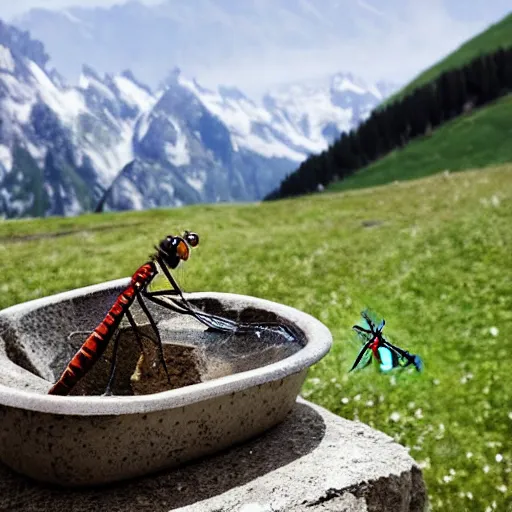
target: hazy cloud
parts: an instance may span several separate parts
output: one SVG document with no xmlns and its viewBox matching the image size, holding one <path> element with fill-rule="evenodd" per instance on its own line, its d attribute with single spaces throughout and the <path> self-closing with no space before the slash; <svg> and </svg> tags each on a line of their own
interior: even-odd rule
<svg viewBox="0 0 512 512">
<path fill-rule="evenodd" d="M 334 39 L 323 41 L 307 49 L 295 49 L 291 46 L 267 49 L 264 42 L 257 46 L 253 55 L 247 55 L 245 48 L 242 54 L 224 55 L 211 64 L 198 60 L 172 63 L 180 66 L 186 74 L 194 76 L 202 83 L 212 86 L 220 83 L 236 85 L 249 92 L 260 91 L 273 84 L 298 80 L 317 78 L 339 71 L 349 71 L 370 80 L 382 79 L 403 83 L 450 52 L 469 38 L 506 14 L 511 10 L 510 0 L 404 0 L 353 0 L 368 16 L 353 20 L 351 34 L 340 31 Z M 32 7 L 63 8 L 73 5 L 106 7 L 123 1 L 115 0 L 0 0 L 0 17 L 7 19 Z M 140 0 L 147 4 L 157 4 L 160 0 Z M 312 7 L 321 10 L 315 2 L 311 2 Z M 244 0 L 233 0 L 243 5 Z"/>
<path fill-rule="evenodd" d="M 225 81 L 228 75 L 233 82 L 249 88 L 255 84 L 266 84 L 320 77 L 338 71 L 349 71 L 370 80 L 384 79 L 396 82 L 405 82 L 453 50 L 492 22 L 495 18 L 466 21 L 459 21 L 449 14 L 444 2 L 440 0 L 430 0 L 426 2 L 410 1 L 406 3 L 406 8 L 388 12 L 383 11 L 383 2 L 379 2 L 378 10 L 370 1 L 357 0 L 362 7 L 386 19 L 388 29 L 384 31 L 375 31 L 373 26 L 358 25 L 358 36 L 335 42 L 331 45 L 304 51 L 287 50 L 278 55 L 261 55 L 256 66 L 249 59 L 244 59 L 245 65 L 237 61 L 225 63 L 214 69 L 183 69 L 197 74 L 198 78 L 214 83 Z"/>
<path fill-rule="evenodd" d="M 0 0 L 0 17 L 8 20 L 32 8 L 60 9 L 74 6 L 99 7 L 108 7 L 117 4 L 126 3 L 127 0 Z M 139 0 L 143 3 L 150 5 L 159 3 L 162 0 Z"/>
</svg>

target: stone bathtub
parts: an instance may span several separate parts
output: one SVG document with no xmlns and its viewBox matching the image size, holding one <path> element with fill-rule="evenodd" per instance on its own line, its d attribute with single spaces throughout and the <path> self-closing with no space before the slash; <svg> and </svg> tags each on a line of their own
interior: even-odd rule
<svg viewBox="0 0 512 512">
<path fill-rule="evenodd" d="M 102 484 L 138 476 L 175 466 L 250 439 L 283 421 L 294 405 L 308 369 L 328 352 L 332 339 L 329 330 L 316 319 L 293 308 L 256 298 L 231 294 L 211 293 L 187 294 L 187 299 L 205 311 L 244 321 L 279 322 L 293 326 L 302 336 L 294 341 L 278 335 L 250 336 L 210 332 L 195 319 L 157 306 L 149 306 L 161 333 L 173 388 L 161 390 L 157 373 L 145 382 L 133 379 L 140 353 L 130 327 L 123 324 L 118 358 L 120 362 L 112 397 L 100 396 L 108 379 L 110 348 L 74 392 L 74 396 L 49 396 L 48 390 L 87 335 L 103 317 L 129 279 L 120 279 L 17 305 L 0 311 L 0 460 L 16 471 L 38 480 L 65 486 L 84 486 Z M 133 311 L 138 324 L 143 323 L 140 311 L 134 306 Z M 145 339 L 144 348 L 155 344 Z"/>
</svg>

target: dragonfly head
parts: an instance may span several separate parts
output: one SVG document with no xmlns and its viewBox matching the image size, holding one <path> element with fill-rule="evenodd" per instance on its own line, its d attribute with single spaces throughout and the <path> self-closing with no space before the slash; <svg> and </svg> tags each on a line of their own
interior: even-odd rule
<svg viewBox="0 0 512 512">
<path fill-rule="evenodd" d="M 157 247 L 158 255 L 165 263 L 169 267 L 175 269 L 179 264 L 181 260 L 185 261 L 189 258 L 190 252 L 190 247 L 196 247 L 199 243 L 199 236 L 193 232 L 185 231 L 183 236 L 176 236 L 170 235 L 160 242 L 159 246 Z"/>
</svg>

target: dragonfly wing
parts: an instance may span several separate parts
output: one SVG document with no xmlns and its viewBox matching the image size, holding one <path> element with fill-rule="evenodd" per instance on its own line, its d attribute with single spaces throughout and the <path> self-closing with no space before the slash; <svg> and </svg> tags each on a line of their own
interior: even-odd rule
<svg viewBox="0 0 512 512">
<path fill-rule="evenodd" d="M 372 335 L 371 331 L 365 329 L 357 325 L 353 325 L 353 329 L 356 333 L 358 338 L 361 343 L 365 344 L 372 339 L 373 335 Z"/>
<path fill-rule="evenodd" d="M 366 328 L 371 329 L 375 327 L 375 322 L 374 324 L 372 317 L 371 319 L 371 314 L 369 310 L 365 310 L 361 312 L 361 315 L 364 321 L 365 325 Z"/>
<path fill-rule="evenodd" d="M 359 352 L 357 357 L 352 367 L 349 371 L 353 371 L 355 369 L 361 369 L 365 367 L 369 364 L 371 360 L 372 354 L 371 350 L 369 350 L 369 346 L 371 342 L 369 340 L 362 348 Z"/>
<path fill-rule="evenodd" d="M 235 332 L 238 330 L 238 326 L 237 322 L 229 319 L 206 313 L 199 309 L 194 307 L 190 307 L 190 313 L 196 318 L 204 324 L 213 329 L 225 332 Z"/>
<path fill-rule="evenodd" d="M 153 302 L 182 314 L 187 314 L 192 316 L 211 329 L 222 332 L 243 334 L 241 333 L 254 333 L 258 334 L 264 331 L 272 331 L 285 337 L 292 341 L 300 341 L 302 337 L 301 333 L 291 325 L 287 325 L 275 322 L 246 323 L 240 322 L 214 314 L 206 312 L 192 304 L 182 296 L 176 296 L 174 293 L 158 292 L 146 294 L 147 298 Z"/>
<path fill-rule="evenodd" d="M 179 313 L 191 315 L 207 326 L 213 329 L 226 332 L 234 332 L 238 330 L 239 325 L 236 321 L 205 312 L 198 308 L 182 297 L 177 296 L 173 293 L 159 292 L 146 294 L 146 297 L 153 302 Z"/>
<path fill-rule="evenodd" d="M 374 331 L 374 333 L 382 330 L 385 324 L 385 320 L 372 310 L 367 309 L 363 311 L 362 310 L 361 315 L 364 321 L 366 327 Z"/>
</svg>

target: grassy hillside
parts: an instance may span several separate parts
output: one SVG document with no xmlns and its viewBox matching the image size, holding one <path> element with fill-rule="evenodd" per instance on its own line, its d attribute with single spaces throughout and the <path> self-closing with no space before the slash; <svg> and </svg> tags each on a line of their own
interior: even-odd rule
<svg viewBox="0 0 512 512">
<path fill-rule="evenodd" d="M 497 510 L 511 510 L 512 446 L 509 439 L 512 422 L 512 374 L 508 364 L 512 347 L 512 276 L 510 269 L 512 238 L 512 165 L 494 169 L 441 176 L 347 193 L 326 194 L 262 204 L 207 206 L 57 219 L 0 222 L 0 250 L 2 269 L 0 307 L 52 293 L 131 274 L 146 259 L 154 243 L 169 232 L 188 228 L 198 231 L 203 239 L 178 279 L 186 290 L 215 290 L 248 294 L 286 303 L 315 315 L 331 329 L 335 342 L 331 353 L 312 370 L 303 392 L 306 397 L 347 418 L 356 418 L 385 432 L 410 448 L 410 452 L 423 468 L 434 510 L 486 510 L 495 501 Z M 347 373 L 358 348 L 351 344 L 351 327 L 367 305 L 386 318 L 389 340 L 422 356 L 426 365 L 422 376 L 408 371 L 393 375 L 381 375 L 373 369 L 353 374 Z"/>
<path fill-rule="evenodd" d="M 389 98 L 384 104 L 387 104 L 411 92 L 416 88 L 433 80 L 445 71 L 465 65 L 477 56 L 495 51 L 500 47 L 508 47 L 512 46 L 512 13 L 499 22 L 491 26 L 486 30 L 465 43 L 456 50 L 430 68 L 424 71 L 411 82 L 397 93 Z"/>
<path fill-rule="evenodd" d="M 453 120 L 434 131 L 431 135 L 414 140 L 402 149 L 393 152 L 351 176 L 330 186 L 329 190 L 345 190 L 385 184 L 398 180 L 408 180 L 423 177 L 445 170 L 456 171 L 500 164 L 512 161 L 512 95 L 508 95 L 495 103 Z"/>
</svg>

